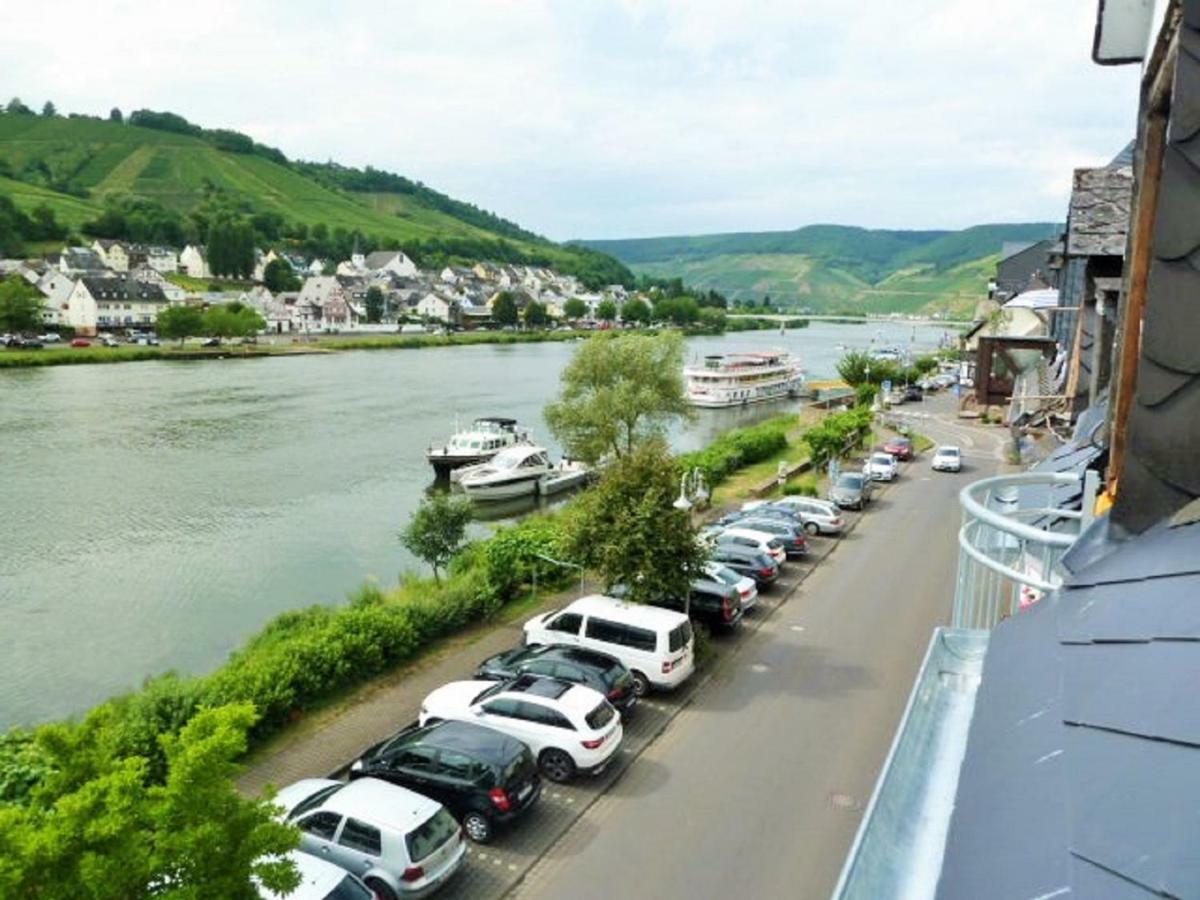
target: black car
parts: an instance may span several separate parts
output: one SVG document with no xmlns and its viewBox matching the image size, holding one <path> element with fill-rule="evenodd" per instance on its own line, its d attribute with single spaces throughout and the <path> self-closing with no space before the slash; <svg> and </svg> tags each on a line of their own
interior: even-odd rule
<svg viewBox="0 0 1200 900">
<path fill-rule="evenodd" d="M 762 588 L 771 584 L 778 578 L 780 570 L 777 562 L 768 555 L 752 549 L 728 544 L 718 544 L 712 549 L 709 559 L 727 566 L 740 574 L 754 579 L 758 587 Z"/>
<path fill-rule="evenodd" d="M 689 617 L 708 626 L 712 630 L 730 630 L 739 623 L 743 615 L 743 610 L 740 595 L 736 587 L 716 584 L 708 581 L 694 581 L 690 594 L 690 604 L 687 608 Z M 652 605 L 683 612 L 685 608 L 685 600 L 681 597 L 666 597 L 650 601 Z"/>
<path fill-rule="evenodd" d="M 903 397 L 906 402 L 916 402 L 921 401 L 925 398 L 923 392 L 917 385 L 910 385 L 904 389 Z"/>
<path fill-rule="evenodd" d="M 476 842 L 485 843 L 493 837 L 496 826 L 509 823 L 532 806 L 541 794 L 541 782 L 534 756 L 525 744 L 503 733 L 472 723 L 445 721 L 423 727 L 413 725 L 371 748 L 351 767 L 350 778 L 376 777 L 412 790 L 441 803 L 459 820 L 468 836 Z"/>
<path fill-rule="evenodd" d="M 476 670 L 475 678 L 505 680 L 524 674 L 533 674 L 551 677 L 591 687 L 605 696 L 611 704 L 623 713 L 627 713 L 635 705 L 637 698 L 631 673 L 618 659 L 607 654 L 587 649 L 561 645 L 547 645 L 535 647 L 520 647 L 498 654 L 483 661 Z"/>
</svg>

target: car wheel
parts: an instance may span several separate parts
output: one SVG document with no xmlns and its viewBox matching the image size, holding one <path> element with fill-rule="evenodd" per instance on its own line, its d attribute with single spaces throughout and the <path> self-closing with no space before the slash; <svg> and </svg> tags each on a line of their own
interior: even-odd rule
<svg viewBox="0 0 1200 900">
<path fill-rule="evenodd" d="M 493 827 L 489 818 L 480 812 L 472 810 L 465 815 L 462 821 L 463 828 L 467 835 L 472 841 L 482 844 L 489 842 L 493 835 Z"/>
<path fill-rule="evenodd" d="M 819 532 L 819 528 L 816 522 L 811 522 L 811 521 L 804 524 L 804 531 L 810 536 L 816 536 Z"/>
<path fill-rule="evenodd" d="M 398 900 L 398 895 L 388 884 L 376 878 L 368 878 L 363 881 L 369 889 L 373 891 L 380 900 Z"/>
<path fill-rule="evenodd" d="M 569 781 L 575 774 L 575 764 L 573 760 L 565 751 L 555 748 L 550 748 L 542 752 L 539 762 L 540 767 L 544 775 L 552 781 L 559 783 Z"/>
<path fill-rule="evenodd" d="M 634 669 L 631 673 L 633 680 L 633 689 L 636 696 L 640 697 L 644 697 L 650 692 L 650 683 L 647 677 L 641 672 Z"/>
</svg>

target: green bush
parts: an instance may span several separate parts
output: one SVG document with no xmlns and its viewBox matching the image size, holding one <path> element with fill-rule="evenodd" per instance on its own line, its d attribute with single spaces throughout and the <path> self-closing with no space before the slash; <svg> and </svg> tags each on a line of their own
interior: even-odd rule
<svg viewBox="0 0 1200 900">
<path fill-rule="evenodd" d="M 816 474 L 809 473 L 798 479 L 785 484 L 782 493 L 786 496 L 799 496 L 816 497 L 818 494 L 818 484 Z"/>
<path fill-rule="evenodd" d="M 796 424 L 796 416 L 786 415 L 773 418 L 757 425 L 728 431 L 705 449 L 680 455 L 677 462 L 685 472 L 697 467 L 702 470 L 710 487 L 718 485 L 732 474 L 742 468 L 766 460 L 788 447 L 788 431 Z"/>
</svg>

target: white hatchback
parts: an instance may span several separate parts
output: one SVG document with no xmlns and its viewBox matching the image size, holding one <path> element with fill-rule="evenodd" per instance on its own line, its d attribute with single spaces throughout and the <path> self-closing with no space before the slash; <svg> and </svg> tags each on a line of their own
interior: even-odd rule
<svg viewBox="0 0 1200 900">
<path fill-rule="evenodd" d="M 876 481 L 890 482 L 898 475 L 898 466 L 896 460 L 891 454 L 884 452 L 874 452 L 870 457 L 864 467 L 864 474 Z"/>
<path fill-rule="evenodd" d="M 422 703 L 419 721 L 422 726 L 434 720 L 449 720 L 476 723 L 516 738 L 530 747 L 545 777 L 557 782 L 567 781 L 578 773 L 591 774 L 601 771 L 616 753 L 623 737 L 620 716 L 603 695 L 587 686 L 534 675 L 522 675 L 507 682 L 483 681 L 453 682 L 434 691 Z"/>
<path fill-rule="evenodd" d="M 840 534 L 844 526 L 844 519 L 840 509 L 833 503 L 813 497 L 795 496 L 786 496 L 770 501 L 757 500 L 744 503 L 742 507 L 743 511 L 751 511 L 763 506 L 769 506 L 787 510 L 800 517 L 808 534 Z"/>
<path fill-rule="evenodd" d="M 786 561 L 786 552 L 782 543 L 774 534 L 750 528 L 733 526 L 725 528 L 715 535 L 714 540 L 716 544 L 734 544 L 754 549 L 771 557 L 777 564 L 782 566 Z"/>
<path fill-rule="evenodd" d="M 962 455 L 960 449 L 956 446 L 938 446 L 931 460 L 931 468 L 935 471 L 941 471 L 960 472 L 962 465 Z"/>
</svg>

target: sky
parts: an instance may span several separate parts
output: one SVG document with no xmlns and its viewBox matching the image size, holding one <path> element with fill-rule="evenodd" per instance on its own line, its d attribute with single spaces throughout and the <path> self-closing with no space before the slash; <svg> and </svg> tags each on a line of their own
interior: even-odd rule
<svg viewBox="0 0 1200 900">
<path fill-rule="evenodd" d="M 19 2 L 0 6 L 0 93 L 39 109 L 49 99 L 63 112 L 107 114 L 109 108 L 172 110 L 203 126 L 235 128 L 296 157 L 389 169 L 496 212 L 555 240 L 790 229 L 817 222 L 893 228 L 956 228 L 984 222 L 1063 220 L 1073 168 L 1106 163 L 1133 136 L 1138 67 L 1101 68 L 1089 60 L 1096 0 L 788 0 L 407 0 L 322 3 L 305 0 L 207 0 L 146 2 L 52 0 L 49 7 Z"/>
</svg>

